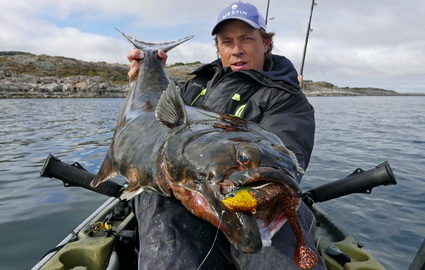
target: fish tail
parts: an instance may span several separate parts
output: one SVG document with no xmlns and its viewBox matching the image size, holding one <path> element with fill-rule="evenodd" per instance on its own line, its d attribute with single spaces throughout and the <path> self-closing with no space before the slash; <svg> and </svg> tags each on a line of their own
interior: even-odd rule
<svg viewBox="0 0 425 270">
<path fill-rule="evenodd" d="M 297 246 L 295 253 L 295 262 L 297 266 L 303 269 L 310 269 L 316 265 L 317 265 L 318 261 L 318 257 L 316 253 L 310 248 L 305 244 L 301 244 Z"/>
<path fill-rule="evenodd" d="M 189 40 L 195 36 L 193 35 L 174 41 L 159 43 L 150 43 L 142 41 L 137 40 L 115 28 L 115 29 L 123 35 L 135 48 L 145 51 L 146 50 L 156 50 L 160 49 L 164 51 L 165 52 L 167 52 L 179 45 Z"/>
</svg>

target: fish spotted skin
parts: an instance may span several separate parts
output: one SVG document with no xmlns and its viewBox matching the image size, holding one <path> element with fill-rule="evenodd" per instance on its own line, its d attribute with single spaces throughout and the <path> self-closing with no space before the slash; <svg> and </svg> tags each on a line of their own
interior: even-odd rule
<svg viewBox="0 0 425 270">
<path fill-rule="evenodd" d="M 281 183 L 298 190 L 298 185 L 295 180 L 295 176 L 300 170 L 295 155 L 284 146 L 279 137 L 246 120 L 185 105 L 175 84 L 169 80 L 157 55 L 157 49 L 169 50 L 185 40 L 163 44 L 150 44 L 137 41 L 123 34 L 136 47 L 143 50 L 145 54 L 138 76 L 131 89 L 119 116 L 116 129 L 108 152 L 96 176 L 91 184 L 95 186 L 118 174 L 126 177 L 129 183 L 121 198 L 130 199 L 143 191 L 154 192 L 164 196 L 175 196 L 190 211 L 197 216 L 208 221 L 220 229 L 237 249 L 246 253 L 257 253 L 263 249 L 262 236 L 255 217 L 251 214 L 228 211 L 222 203 L 223 198 L 236 187 L 252 185 L 258 182 L 272 182 Z"/>
</svg>

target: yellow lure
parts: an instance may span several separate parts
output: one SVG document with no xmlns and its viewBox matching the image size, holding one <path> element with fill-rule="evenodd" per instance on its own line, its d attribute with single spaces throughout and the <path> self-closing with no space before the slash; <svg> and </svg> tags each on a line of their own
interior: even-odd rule
<svg viewBox="0 0 425 270">
<path fill-rule="evenodd" d="M 255 198 L 250 194 L 248 190 L 250 188 L 245 188 L 241 189 L 237 189 L 233 191 L 226 195 L 226 196 L 222 201 L 223 204 L 226 209 L 233 212 L 245 212 L 256 213 L 257 202 Z"/>
</svg>

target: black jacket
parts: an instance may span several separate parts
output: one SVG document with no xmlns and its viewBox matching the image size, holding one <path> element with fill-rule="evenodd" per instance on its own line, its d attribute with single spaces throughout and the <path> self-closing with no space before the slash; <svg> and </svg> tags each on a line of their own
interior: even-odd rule
<svg viewBox="0 0 425 270">
<path fill-rule="evenodd" d="M 313 147 L 315 127 L 314 110 L 300 89 L 297 77 L 297 72 L 291 62 L 286 57 L 273 55 L 271 59 L 266 60 L 265 71 L 247 70 L 234 72 L 228 67 L 222 67 L 219 59 L 209 64 L 202 66 L 193 72 L 194 78 L 185 83 L 181 89 L 183 98 L 187 104 L 208 110 L 237 116 L 257 123 L 262 127 L 278 135 L 287 147 L 295 153 L 302 168 L 307 168 Z"/>
</svg>

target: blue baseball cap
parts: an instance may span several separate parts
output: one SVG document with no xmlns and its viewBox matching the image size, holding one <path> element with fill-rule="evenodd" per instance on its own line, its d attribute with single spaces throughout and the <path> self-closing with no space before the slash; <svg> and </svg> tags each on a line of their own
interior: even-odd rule
<svg viewBox="0 0 425 270">
<path fill-rule="evenodd" d="M 266 24 L 263 16 L 259 12 L 257 8 L 253 5 L 249 3 L 245 2 L 238 1 L 229 5 L 220 12 L 217 18 L 216 24 L 212 31 L 212 35 L 215 35 L 217 33 L 219 24 L 226 20 L 235 19 L 243 21 L 251 26 L 256 29 L 262 29 L 266 30 Z"/>
</svg>

